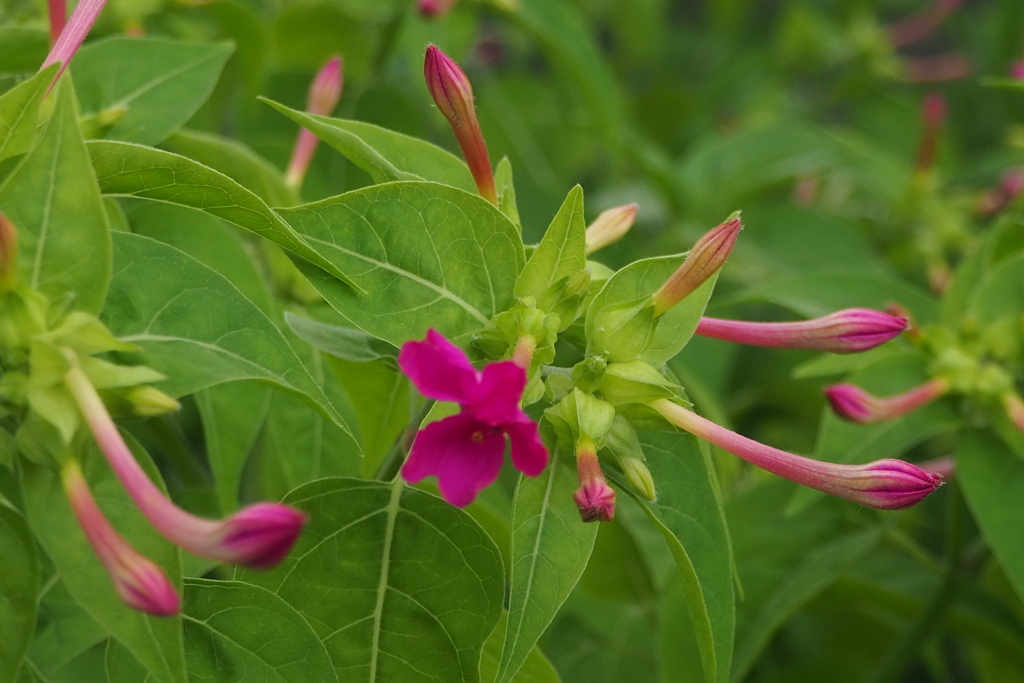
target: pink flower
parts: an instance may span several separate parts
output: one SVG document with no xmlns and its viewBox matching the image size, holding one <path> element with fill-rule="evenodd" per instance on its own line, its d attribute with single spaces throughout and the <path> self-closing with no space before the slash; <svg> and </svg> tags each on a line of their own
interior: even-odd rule
<svg viewBox="0 0 1024 683">
<path fill-rule="evenodd" d="M 615 511 L 616 493 L 608 484 L 602 471 L 594 444 L 591 440 L 586 439 L 577 446 L 577 464 L 579 487 L 572 497 L 578 508 L 581 518 L 585 522 L 603 521 L 608 522 L 614 518 Z"/>
<path fill-rule="evenodd" d="M 519 404 L 527 379 L 525 370 L 511 361 L 492 363 L 478 373 L 465 354 L 432 328 L 423 341 L 411 341 L 403 345 L 398 360 L 400 367 L 423 395 L 441 401 L 458 402 L 461 407 L 460 413 L 428 425 L 417 434 L 409 456 L 401 470 L 404 478 L 414 484 L 429 476 L 437 476 L 441 495 L 452 504 L 462 508 L 471 503 L 480 491 L 495 481 L 502 465 L 507 435 L 510 440 L 512 461 L 518 470 L 528 476 L 538 476 L 548 464 L 548 453 L 539 437 L 537 426 L 522 410 Z"/>
<path fill-rule="evenodd" d="M 874 348 L 894 338 L 906 329 L 908 319 L 869 309 L 853 308 L 838 311 L 823 317 L 797 322 L 763 323 L 728 320 L 705 317 L 701 318 L 696 331 L 698 335 L 732 342 L 772 348 L 799 349 L 808 349 L 841 353 L 857 353 Z"/>
<path fill-rule="evenodd" d="M 423 16 L 432 19 L 438 18 L 446 14 L 454 7 L 458 0 L 419 0 L 418 5 L 419 13 Z"/>
<path fill-rule="evenodd" d="M 832 385 L 825 389 L 826 396 L 838 416 L 848 420 L 862 424 L 873 424 L 905 415 L 927 404 L 943 395 L 949 388 L 949 383 L 941 379 L 933 379 L 905 392 L 887 397 L 877 397 L 855 385 L 847 383 Z"/>
<path fill-rule="evenodd" d="M 109 575 L 121 600 L 134 609 L 157 616 L 169 616 L 177 614 L 180 609 L 180 598 L 161 567 L 134 549 L 113 527 L 98 507 L 76 462 L 70 461 L 61 472 L 66 494 L 73 512 L 87 540 Z"/>
</svg>

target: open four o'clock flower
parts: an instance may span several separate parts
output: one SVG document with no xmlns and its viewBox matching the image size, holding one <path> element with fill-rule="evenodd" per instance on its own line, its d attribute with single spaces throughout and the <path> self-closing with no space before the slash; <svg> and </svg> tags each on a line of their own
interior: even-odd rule
<svg viewBox="0 0 1024 683">
<path fill-rule="evenodd" d="M 507 436 L 511 443 L 511 457 L 516 469 L 528 476 L 538 476 L 548 464 L 549 455 L 539 437 L 537 426 L 521 409 L 520 400 L 527 381 L 526 370 L 510 361 L 491 363 L 478 372 L 463 352 L 435 330 L 429 330 L 424 341 L 410 341 L 403 345 L 398 360 L 400 367 L 423 395 L 441 401 L 456 402 L 462 407 L 459 413 L 428 425 L 417 434 L 408 458 L 401 470 L 402 476 L 411 483 L 416 483 L 429 476 L 437 476 L 441 495 L 451 504 L 463 507 L 474 501 L 479 492 L 495 481 L 502 466 Z"/>
</svg>

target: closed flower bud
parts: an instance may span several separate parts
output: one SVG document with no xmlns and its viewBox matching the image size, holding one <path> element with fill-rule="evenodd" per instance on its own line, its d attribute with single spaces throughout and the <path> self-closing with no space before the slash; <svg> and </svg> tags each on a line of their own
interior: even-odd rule
<svg viewBox="0 0 1024 683">
<path fill-rule="evenodd" d="M 424 75 L 428 90 L 435 103 L 450 125 L 477 186 L 479 194 L 497 207 L 498 198 L 492 169 L 483 137 L 474 109 L 474 98 L 471 85 L 465 74 L 455 62 L 431 44 L 426 51 L 424 66 Z"/>
<path fill-rule="evenodd" d="M 944 483 L 940 474 L 927 472 L 916 466 L 900 460 L 886 459 L 862 465 L 847 465 L 824 462 L 779 450 L 739 435 L 667 400 L 659 400 L 650 405 L 671 423 L 767 471 L 805 486 L 877 509 L 894 510 L 909 507 L 921 501 Z"/>
<path fill-rule="evenodd" d="M 1007 415 L 1019 430 L 1024 432 L 1024 400 L 1014 391 L 1008 391 L 1002 395 L 1001 399 L 1004 408 Z"/>
<path fill-rule="evenodd" d="M 180 609 L 180 599 L 175 589 L 161 567 L 135 550 L 113 527 L 99 509 L 77 464 L 72 460 L 63 468 L 62 477 L 64 486 L 71 508 L 89 543 L 109 575 L 121 600 L 134 609 L 157 616 L 169 616 L 177 614 Z"/>
<path fill-rule="evenodd" d="M 624 205 L 603 211 L 586 230 L 586 254 L 590 254 L 621 239 L 631 228 L 634 222 L 638 207 L 636 203 Z"/>
<path fill-rule="evenodd" d="M 6 291 L 11 289 L 17 280 L 17 231 L 15 225 L 7 217 L 0 213 L 0 290 Z"/>
<path fill-rule="evenodd" d="M 330 115 L 341 98 L 343 83 L 343 62 L 341 56 L 334 56 L 322 67 L 311 83 L 307 103 L 307 111 L 311 114 L 322 116 Z M 285 178 L 286 183 L 293 188 L 298 188 L 302 183 L 319 143 L 319 139 L 309 130 L 302 128 L 299 132 Z"/>
<path fill-rule="evenodd" d="M 127 400 L 131 403 L 133 413 L 141 417 L 155 417 L 180 410 L 180 403 L 163 392 L 148 386 L 140 386 L 128 391 Z"/>
<path fill-rule="evenodd" d="M 842 310 L 823 317 L 798 322 L 764 323 L 725 320 L 705 317 L 700 320 L 695 334 L 726 341 L 764 347 L 791 349 L 806 349 L 842 353 L 858 353 L 874 348 L 898 336 L 907 326 L 908 319 L 869 309 L 852 308 Z"/>
<path fill-rule="evenodd" d="M 292 548 L 308 518 L 304 513 L 285 505 L 270 503 L 258 503 L 245 508 L 220 523 L 216 540 L 217 554 L 222 554 L 223 560 L 256 568 L 269 568 L 278 564 Z"/>
<path fill-rule="evenodd" d="M 643 461 L 638 458 L 628 457 L 618 457 L 617 460 L 622 470 L 626 482 L 638 493 L 646 499 L 650 501 L 655 501 L 657 496 L 654 482 L 651 473 Z"/>
<path fill-rule="evenodd" d="M 742 227 L 738 213 L 704 235 L 691 249 L 684 262 L 653 296 L 655 307 L 654 313 L 656 317 L 662 315 L 698 288 L 723 266 L 731 253 Z"/>
<path fill-rule="evenodd" d="M 826 396 L 838 416 L 848 420 L 862 424 L 873 424 L 906 415 L 938 398 L 948 391 L 949 383 L 942 379 L 933 379 L 905 392 L 887 397 L 876 397 L 855 385 L 846 383 L 829 386 L 825 390 Z"/>
<path fill-rule="evenodd" d="M 579 487 L 573 496 L 583 522 L 610 521 L 614 518 L 616 493 L 608 484 L 601 469 L 593 441 L 584 437 L 577 443 L 577 465 L 579 481 Z"/>
<path fill-rule="evenodd" d="M 457 4 L 458 0 L 419 0 L 418 5 L 418 11 L 423 16 L 432 19 L 438 18 L 446 14 Z"/>
</svg>

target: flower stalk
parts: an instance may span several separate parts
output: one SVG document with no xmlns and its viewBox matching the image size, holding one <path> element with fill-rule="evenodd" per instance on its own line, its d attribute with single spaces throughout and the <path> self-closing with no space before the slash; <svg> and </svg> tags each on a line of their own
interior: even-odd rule
<svg viewBox="0 0 1024 683">
<path fill-rule="evenodd" d="M 174 587 L 161 567 L 135 550 L 114 528 L 103 514 L 92 495 L 77 463 L 71 460 L 62 469 L 62 482 L 72 510 L 89 544 L 108 573 L 121 600 L 134 609 L 157 616 L 171 616 L 180 612 L 180 599 Z"/>
<path fill-rule="evenodd" d="M 666 399 L 661 399 L 649 404 L 671 423 L 727 451 L 756 466 L 802 485 L 873 508 L 891 510 L 902 509 L 918 503 L 943 483 L 941 475 L 926 472 L 910 463 L 893 459 L 885 459 L 862 465 L 848 465 L 823 462 L 783 451 L 757 442 L 722 427 Z"/>
</svg>

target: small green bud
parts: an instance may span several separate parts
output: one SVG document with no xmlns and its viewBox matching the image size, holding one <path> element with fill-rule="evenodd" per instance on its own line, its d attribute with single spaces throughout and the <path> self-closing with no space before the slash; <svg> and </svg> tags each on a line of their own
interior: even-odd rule
<svg viewBox="0 0 1024 683">
<path fill-rule="evenodd" d="M 620 457 L 617 460 L 626 481 L 634 490 L 649 501 L 655 501 L 657 496 L 654 482 L 651 474 L 644 462 L 636 458 L 626 457 Z"/>
<path fill-rule="evenodd" d="M 613 363 L 608 365 L 598 389 L 602 397 L 614 405 L 629 403 L 648 403 L 659 398 L 671 398 L 677 395 L 678 387 L 661 375 L 658 371 L 645 361 L 635 360 L 622 363 Z"/>
<path fill-rule="evenodd" d="M 602 356 L 589 356 L 576 364 L 572 371 L 572 384 L 577 387 L 586 392 L 594 391 L 600 383 L 604 375 L 605 370 L 607 366 L 607 360 Z"/>
<path fill-rule="evenodd" d="M 149 386 L 139 386 L 129 391 L 126 397 L 131 404 L 134 414 L 143 417 L 153 417 L 180 410 L 180 403 L 163 392 Z"/>
</svg>

